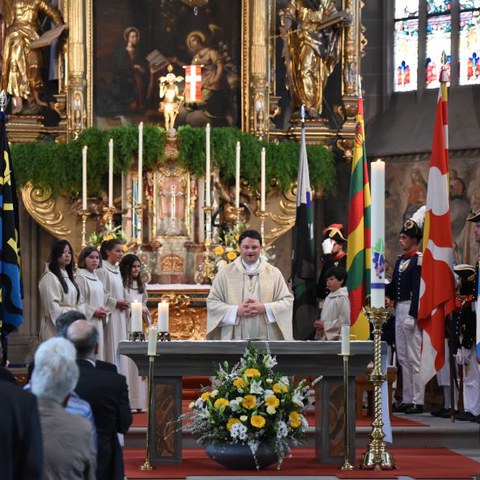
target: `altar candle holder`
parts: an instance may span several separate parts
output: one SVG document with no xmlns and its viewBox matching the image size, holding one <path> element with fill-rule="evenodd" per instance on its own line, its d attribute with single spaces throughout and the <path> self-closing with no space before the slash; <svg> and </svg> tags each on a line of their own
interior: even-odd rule
<svg viewBox="0 0 480 480">
<path fill-rule="evenodd" d="M 111 230 L 113 226 L 113 216 L 116 211 L 116 209 L 113 205 L 108 207 L 104 207 L 103 209 L 104 217 L 106 221 L 107 222 L 105 222 L 109 229 Z"/>
<path fill-rule="evenodd" d="M 213 207 L 204 205 L 203 209 L 205 213 L 205 245 L 206 247 L 210 246 L 210 245 L 212 241 L 212 217 Z M 206 193 L 209 194 L 209 192 Z"/>
<path fill-rule="evenodd" d="M 138 203 L 133 207 L 136 213 L 137 219 L 137 237 L 136 241 L 139 248 L 139 250 L 143 242 L 143 205 Z"/>
<path fill-rule="evenodd" d="M 262 240 L 262 245 L 265 245 L 265 220 L 268 215 L 268 214 L 265 210 L 261 210 L 256 212 L 256 217 L 257 215 L 260 219 L 260 232 Z"/>
<path fill-rule="evenodd" d="M 157 340 L 162 342 L 171 341 L 171 336 L 169 332 L 168 331 L 166 332 L 158 332 L 157 335 Z"/>
<path fill-rule="evenodd" d="M 129 341 L 145 341 L 145 336 L 144 332 L 129 332 Z"/>
<path fill-rule="evenodd" d="M 149 328 L 149 332 L 148 336 L 149 346 L 147 352 L 149 360 L 148 375 L 148 387 L 147 391 L 148 399 L 148 413 L 146 437 L 145 458 L 145 462 L 139 466 L 141 471 L 152 471 L 154 468 L 150 461 L 150 446 L 151 430 L 154 420 L 153 384 L 153 379 L 154 365 L 156 354 L 156 348 L 152 348 L 153 340 L 157 334 L 155 326 Z"/>
<path fill-rule="evenodd" d="M 364 311 L 373 325 L 374 345 L 374 350 L 373 369 L 369 378 L 374 386 L 374 417 L 372 422 L 371 441 L 367 447 L 367 451 L 362 454 L 360 464 L 360 468 L 364 469 L 385 470 L 390 470 L 396 468 L 395 462 L 393 457 L 387 450 L 384 440 L 385 435 L 383 431 L 382 408 L 382 400 L 381 387 L 386 378 L 385 374 L 382 372 L 381 357 L 381 345 L 382 325 L 386 322 L 390 315 L 390 309 L 383 307 L 365 307 Z"/>
<path fill-rule="evenodd" d="M 241 214 L 242 214 L 244 210 L 243 207 L 235 208 L 237 207 L 232 207 L 232 211 L 235 215 L 237 225 L 239 222 L 240 224 L 240 220 Z"/>
<path fill-rule="evenodd" d="M 86 237 L 86 226 L 87 220 L 91 213 L 90 211 L 85 209 L 81 209 L 78 213 L 78 214 L 81 218 L 82 225 L 81 230 L 82 241 L 81 246 L 83 248 L 87 246 Z"/>
</svg>

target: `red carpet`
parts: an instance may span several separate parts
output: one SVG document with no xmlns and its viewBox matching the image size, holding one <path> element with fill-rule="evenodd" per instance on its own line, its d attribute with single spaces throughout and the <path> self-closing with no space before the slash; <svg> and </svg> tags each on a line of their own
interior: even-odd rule
<svg viewBox="0 0 480 480">
<path fill-rule="evenodd" d="M 409 476 L 415 479 L 469 479 L 480 471 L 480 463 L 474 461 L 445 448 L 419 449 L 397 449 L 393 448 L 388 451 L 394 456 L 398 469 L 391 471 L 385 470 L 378 472 L 367 470 L 354 470 L 350 472 L 343 472 L 336 466 L 320 464 L 314 459 L 313 449 L 294 449 L 292 457 L 284 459 L 281 471 L 272 466 L 260 472 L 262 476 L 325 476 L 329 475 L 344 479 L 381 479 L 397 478 L 401 476 Z M 202 450 L 184 450 L 184 458 L 182 464 L 165 464 L 157 465 L 155 469 L 149 472 L 141 472 L 138 466 L 144 462 L 144 450 L 126 450 L 124 454 L 126 473 L 129 480 L 151 478 L 149 479 L 182 478 L 189 476 L 255 476 L 259 473 L 255 471 L 240 471 L 228 470 L 209 459 Z M 357 450 L 357 462 L 360 457 L 364 450 Z"/>
</svg>

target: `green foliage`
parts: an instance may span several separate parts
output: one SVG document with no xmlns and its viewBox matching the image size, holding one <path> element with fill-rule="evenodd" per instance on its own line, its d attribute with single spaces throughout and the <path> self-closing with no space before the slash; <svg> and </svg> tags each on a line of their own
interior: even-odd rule
<svg viewBox="0 0 480 480">
<path fill-rule="evenodd" d="M 89 195 L 100 195 L 108 172 L 108 143 L 111 137 L 114 141 L 114 174 L 120 174 L 136 166 L 138 150 L 138 128 L 134 126 L 126 126 L 104 131 L 94 128 L 89 128 L 80 133 L 79 137 L 67 144 L 40 142 L 12 145 L 12 155 L 18 186 L 24 185 L 29 181 L 36 185 L 52 188 L 53 194 L 77 194 L 81 189 L 82 163 L 82 146 L 88 145 L 88 183 Z M 259 188 L 260 176 L 260 159 L 262 146 L 266 148 L 266 172 L 267 182 L 271 179 L 276 179 L 282 189 L 286 189 L 296 180 L 298 168 L 299 144 L 292 142 L 270 143 L 259 140 L 252 135 L 235 128 L 214 128 L 211 135 L 211 151 L 212 165 L 219 169 L 221 177 L 228 183 L 233 184 L 235 176 L 235 145 L 238 140 L 241 144 L 241 167 L 242 177 L 253 186 Z M 200 178 L 205 175 L 205 128 L 179 127 L 179 165 Z M 335 189 L 335 165 L 333 155 L 329 150 L 321 146 L 307 147 L 312 188 L 328 193 Z M 164 129 L 151 125 L 144 125 L 144 169 L 150 169 L 165 162 L 166 133 Z"/>
</svg>

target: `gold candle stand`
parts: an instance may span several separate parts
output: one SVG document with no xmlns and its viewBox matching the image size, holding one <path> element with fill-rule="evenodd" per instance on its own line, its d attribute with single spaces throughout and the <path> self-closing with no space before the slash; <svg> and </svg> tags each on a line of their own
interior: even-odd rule
<svg viewBox="0 0 480 480">
<path fill-rule="evenodd" d="M 137 216 L 137 238 L 136 240 L 139 248 L 140 248 L 143 242 L 143 205 L 138 203 L 137 203 L 134 208 L 135 211 Z"/>
<path fill-rule="evenodd" d="M 150 445 L 151 427 L 153 424 L 153 414 L 154 410 L 153 405 L 153 377 L 154 367 L 155 355 L 149 355 L 148 382 L 148 416 L 146 436 L 145 458 L 145 462 L 140 466 L 140 470 L 145 471 L 150 471 L 154 468 L 150 461 Z"/>
<path fill-rule="evenodd" d="M 237 223 L 241 222 L 240 221 L 240 217 L 243 211 L 244 211 L 243 207 L 232 207 L 231 211 L 235 214 L 236 222 Z"/>
<path fill-rule="evenodd" d="M 113 226 L 113 216 L 117 209 L 113 206 L 103 207 L 104 219 L 105 217 L 105 222 L 109 229 L 111 230 Z"/>
<path fill-rule="evenodd" d="M 266 211 L 265 210 L 261 210 L 256 212 L 256 216 L 259 217 L 260 217 L 261 224 L 260 225 L 260 232 L 262 240 L 262 245 L 265 246 L 265 220 L 268 215 Z"/>
<path fill-rule="evenodd" d="M 387 320 L 390 314 L 389 308 L 381 307 L 371 307 L 364 310 L 374 328 L 373 332 L 374 336 L 374 354 L 373 369 L 369 377 L 374 386 L 374 418 L 372 422 L 371 441 L 367 447 L 367 451 L 362 454 L 360 462 L 360 468 L 366 469 L 383 470 L 390 470 L 396 468 L 393 456 L 389 453 L 383 440 L 385 436 L 383 431 L 382 408 L 382 398 L 381 387 L 386 378 L 382 371 L 381 358 L 381 342 L 382 326 Z"/>
<path fill-rule="evenodd" d="M 142 332 L 129 332 L 129 341 L 145 341 L 145 335 L 142 330 Z"/>
<path fill-rule="evenodd" d="M 339 354 L 343 357 L 343 371 L 344 393 L 344 440 L 345 444 L 344 457 L 344 462 L 340 469 L 343 471 L 349 471 L 354 469 L 354 467 L 350 462 L 350 441 L 349 408 L 349 374 L 349 353 L 343 353 Z"/>
<path fill-rule="evenodd" d="M 81 230 L 82 241 L 81 246 L 83 248 L 87 246 L 86 237 L 86 225 L 88 217 L 91 215 L 91 211 L 82 209 L 78 212 L 78 214 L 81 218 L 82 225 Z"/>
</svg>

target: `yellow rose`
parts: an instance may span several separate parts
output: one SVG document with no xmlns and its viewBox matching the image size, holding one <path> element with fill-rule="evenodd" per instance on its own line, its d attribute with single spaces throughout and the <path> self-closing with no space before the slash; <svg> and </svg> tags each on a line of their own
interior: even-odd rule
<svg viewBox="0 0 480 480">
<path fill-rule="evenodd" d="M 247 409 L 251 409 L 255 408 L 256 404 L 256 400 L 255 396 L 251 395 L 246 395 L 243 400 L 242 402 L 242 406 Z"/>
<path fill-rule="evenodd" d="M 232 417 L 230 417 L 227 423 L 227 425 L 226 427 L 228 431 L 230 431 L 232 426 L 237 423 L 240 423 L 240 420 L 236 418 Z"/>
<path fill-rule="evenodd" d="M 227 399 L 223 398 L 218 398 L 214 403 L 214 407 L 216 408 L 220 408 L 223 406 L 227 406 L 229 405 L 229 401 Z"/>
<path fill-rule="evenodd" d="M 218 246 L 214 248 L 214 254 L 217 256 L 221 256 L 224 252 L 225 251 L 223 246 Z"/>
<path fill-rule="evenodd" d="M 112 235 L 108 235 L 104 237 L 103 241 L 108 241 L 113 239 L 114 237 Z"/>
<path fill-rule="evenodd" d="M 288 389 L 286 385 L 281 382 L 279 382 L 273 385 L 273 391 L 276 393 L 284 393 L 288 391 Z"/>
<path fill-rule="evenodd" d="M 238 388 L 244 388 L 248 385 L 242 377 L 238 377 L 240 378 L 235 379 L 233 383 L 234 386 Z"/>
<path fill-rule="evenodd" d="M 246 368 L 245 375 L 249 378 L 262 376 L 259 370 L 255 368 L 248 368 L 247 370 Z"/>
<path fill-rule="evenodd" d="M 228 260 L 232 261 L 236 259 L 237 255 L 234 251 L 229 251 L 226 256 Z"/>
<path fill-rule="evenodd" d="M 279 399 L 275 396 L 268 396 L 265 401 L 265 403 L 268 407 L 269 406 L 276 408 L 278 407 L 280 403 Z"/>
<path fill-rule="evenodd" d="M 128 248 L 126 244 L 124 244 L 122 248 L 123 250 L 123 252 L 127 252 L 128 250 Z"/>
<path fill-rule="evenodd" d="M 250 422 L 252 426 L 253 426 L 260 429 L 261 427 L 262 429 L 265 425 L 266 421 L 264 417 L 260 415 L 253 415 Z"/>
<path fill-rule="evenodd" d="M 291 412 L 289 415 L 289 423 L 292 428 L 297 428 L 301 426 L 301 417 L 299 413 L 297 412 Z"/>
<path fill-rule="evenodd" d="M 211 394 L 211 392 L 207 391 L 209 392 L 205 392 L 201 394 L 201 400 L 204 402 L 206 402 L 209 398 Z"/>
</svg>

